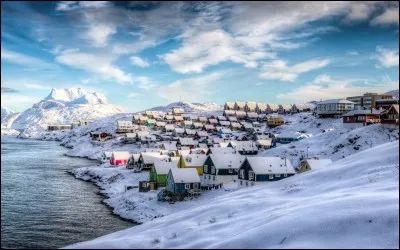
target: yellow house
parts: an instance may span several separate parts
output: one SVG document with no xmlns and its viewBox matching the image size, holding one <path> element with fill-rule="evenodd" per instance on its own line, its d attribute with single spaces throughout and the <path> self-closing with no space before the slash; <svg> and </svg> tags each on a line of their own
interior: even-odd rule
<svg viewBox="0 0 400 250">
<path fill-rule="evenodd" d="M 207 155 L 201 154 L 189 154 L 183 156 L 181 155 L 179 160 L 178 163 L 178 168 L 196 168 L 199 175 L 200 177 L 203 173 L 203 166 L 207 158 Z"/>
<path fill-rule="evenodd" d="M 279 116 L 272 116 L 268 118 L 267 123 L 269 127 L 274 127 L 279 126 L 284 124 L 284 120 L 283 117 Z"/>
<path fill-rule="evenodd" d="M 333 160 L 329 159 L 322 159 L 314 158 L 312 159 L 308 159 L 304 160 L 300 163 L 299 172 L 300 173 L 302 173 L 311 170 L 317 170 L 325 167 L 331 164 Z"/>
</svg>

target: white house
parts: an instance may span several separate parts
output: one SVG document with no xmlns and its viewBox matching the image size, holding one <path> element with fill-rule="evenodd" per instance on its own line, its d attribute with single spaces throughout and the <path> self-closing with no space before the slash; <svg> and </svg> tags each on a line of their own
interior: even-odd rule
<svg viewBox="0 0 400 250">
<path fill-rule="evenodd" d="M 329 117 L 338 118 L 342 117 L 342 115 L 354 109 L 354 103 L 350 101 L 343 99 L 328 99 L 330 100 L 325 100 L 317 103 L 316 106 L 316 115 L 321 118 Z"/>
<path fill-rule="evenodd" d="M 117 128 L 116 132 L 119 133 L 123 133 L 134 132 L 135 128 L 134 123 L 133 125 L 132 121 L 125 121 L 119 120 L 121 121 L 117 121 Z"/>
</svg>

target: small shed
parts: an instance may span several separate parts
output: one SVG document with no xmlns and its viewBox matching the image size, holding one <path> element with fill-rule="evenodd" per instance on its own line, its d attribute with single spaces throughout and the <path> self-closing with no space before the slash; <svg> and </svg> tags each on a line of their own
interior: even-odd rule
<svg viewBox="0 0 400 250">
<path fill-rule="evenodd" d="M 122 165 L 126 165 L 128 160 L 130 157 L 130 156 L 129 152 L 125 151 L 118 151 L 120 152 L 113 151 L 110 160 L 110 165 L 115 166 Z"/>
</svg>

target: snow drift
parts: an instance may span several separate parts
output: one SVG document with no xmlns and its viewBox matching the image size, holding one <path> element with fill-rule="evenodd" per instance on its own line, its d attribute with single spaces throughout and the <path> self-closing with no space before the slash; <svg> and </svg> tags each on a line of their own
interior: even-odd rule
<svg viewBox="0 0 400 250">
<path fill-rule="evenodd" d="M 72 245 L 65 248 L 394 248 L 399 249 L 399 140 L 374 147 L 335 162 L 324 169 L 303 173 L 268 185 L 251 187 L 240 190 L 217 197 L 195 207 L 178 212 L 126 230 L 121 231 L 89 241 Z"/>
</svg>

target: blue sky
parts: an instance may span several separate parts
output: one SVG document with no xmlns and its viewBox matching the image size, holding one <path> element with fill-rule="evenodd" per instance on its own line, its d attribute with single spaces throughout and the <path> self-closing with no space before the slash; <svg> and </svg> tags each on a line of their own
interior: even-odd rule
<svg viewBox="0 0 400 250">
<path fill-rule="evenodd" d="M 384 92 L 398 88 L 399 45 L 399 2 L 156 2 L 110 2 L 104 1 L 84 2 L 6 2 L 2 1 L 1 66 L 2 105 L 15 111 L 22 111 L 49 94 L 51 88 L 79 87 L 104 94 L 111 103 L 120 105 L 129 111 L 136 111 L 181 100 L 191 102 L 213 102 L 221 104 L 231 100 L 254 101 L 272 103 L 294 103 L 362 94 L 367 91 Z"/>
</svg>

